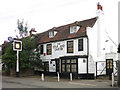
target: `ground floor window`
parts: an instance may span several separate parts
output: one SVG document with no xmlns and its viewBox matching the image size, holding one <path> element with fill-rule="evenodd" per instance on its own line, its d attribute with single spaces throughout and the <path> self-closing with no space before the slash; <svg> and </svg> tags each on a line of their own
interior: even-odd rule
<svg viewBox="0 0 120 90">
<path fill-rule="evenodd" d="M 45 72 L 49 72 L 49 62 L 44 62 L 44 70 Z"/>
<path fill-rule="evenodd" d="M 62 72 L 77 72 L 77 65 L 78 67 L 77 63 L 77 59 L 75 58 L 76 59 L 70 58 L 71 59 L 64 58 L 66 59 L 62 59 L 61 62 L 62 68 Z"/>
</svg>

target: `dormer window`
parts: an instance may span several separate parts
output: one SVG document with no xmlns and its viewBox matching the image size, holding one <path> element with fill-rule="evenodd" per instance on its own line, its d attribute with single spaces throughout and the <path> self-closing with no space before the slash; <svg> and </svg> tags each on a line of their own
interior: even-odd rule
<svg viewBox="0 0 120 90">
<path fill-rule="evenodd" d="M 50 38 L 54 37 L 57 33 L 57 31 L 50 31 L 49 34 L 49 38 Z"/>
<path fill-rule="evenodd" d="M 53 31 L 49 32 L 49 38 L 50 38 L 54 37 Z"/>
<path fill-rule="evenodd" d="M 70 34 L 76 33 L 79 29 L 79 26 L 71 26 L 70 29 Z"/>
</svg>

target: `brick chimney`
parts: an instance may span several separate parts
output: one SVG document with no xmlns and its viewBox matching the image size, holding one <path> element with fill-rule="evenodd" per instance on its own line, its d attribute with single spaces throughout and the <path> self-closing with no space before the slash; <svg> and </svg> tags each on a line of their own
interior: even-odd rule
<svg viewBox="0 0 120 90">
<path fill-rule="evenodd" d="M 99 2 L 98 2 L 97 6 L 97 10 L 102 10 L 103 12 L 103 9 Z"/>
<path fill-rule="evenodd" d="M 105 50 L 104 51 L 105 45 L 105 33 L 104 29 L 105 31 L 104 20 L 104 14 L 103 9 L 99 2 L 97 4 L 97 12 L 96 13 L 98 18 L 97 21 L 97 57 L 99 57 L 103 55 Z"/>
<path fill-rule="evenodd" d="M 35 28 L 31 28 L 30 32 L 29 30 L 30 36 L 31 37 L 32 36 L 32 32 L 38 32 L 34 30 L 36 29 Z"/>
</svg>

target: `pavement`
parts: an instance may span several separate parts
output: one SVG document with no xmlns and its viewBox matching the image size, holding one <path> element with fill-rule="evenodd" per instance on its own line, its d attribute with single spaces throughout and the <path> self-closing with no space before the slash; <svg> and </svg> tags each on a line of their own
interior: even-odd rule
<svg viewBox="0 0 120 90">
<path fill-rule="evenodd" d="M 93 80 L 82 80 L 74 79 L 71 81 L 68 79 L 60 79 L 60 80 L 59 82 L 56 76 L 45 76 L 45 80 L 43 81 L 42 82 L 41 76 L 37 76 L 21 77 L 16 77 L 2 76 L 2 88 L 118 88 L 116 87 L 112 87 L 111 84 L 112 82 L 109 80 L 101 80 L 97 79 Z"/>
</svg>

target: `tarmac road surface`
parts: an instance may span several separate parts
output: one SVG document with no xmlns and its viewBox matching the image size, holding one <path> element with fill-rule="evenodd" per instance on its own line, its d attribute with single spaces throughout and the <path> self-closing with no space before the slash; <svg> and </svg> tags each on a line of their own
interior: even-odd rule
<svg viewBox="0 0 120 90">
<path fill-rule="evenodd" d="M 116 87 L 111 87 L 111 81 L 109 80 L 75 80 L 71 81 L 68 79 L 60 79 L 60 80 L 58 83 L 57 78 L 57 77 L 50 76 L 46 76 L 44 81 L 42 81 L 40 76 L 23 77 L 14 77 L 2 76 L 2 88 L 118 88 Z"/>
</svg>

